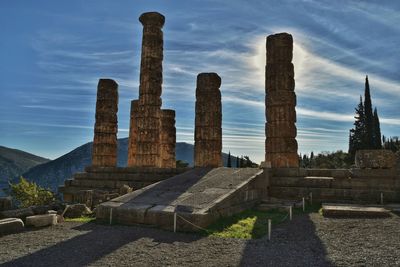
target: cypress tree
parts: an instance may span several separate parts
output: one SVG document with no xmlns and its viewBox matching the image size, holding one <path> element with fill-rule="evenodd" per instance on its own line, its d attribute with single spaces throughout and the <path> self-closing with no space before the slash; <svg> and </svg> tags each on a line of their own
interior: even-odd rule
<svg viewBox="0 0 400 267">
<path fill-rule="evenodd" d="M 351 146 L 349 146 L 349 154 L 354 158 L 355 153 L 357 150 L 364 149 L 366 145 L 365 141 L 366 139 L 365 135 L 366 137 L 365 116 L 364 107 L 361 95 L 360 98 L 360 102 L 355 110 L 356 112 L 354 126 L 354 128 L 350 130 L 350 137 L 349 144 L 351 144 Z"/>
<path fill-rule="evenodd" d="M 232 167 L 231 162 L 231 155 L 229 150 L 227 162 L 227 167 L 231 168 Z"/>
<path fill-rule="evenodd" d="M 365 85 L 364 107 L 365 119 L 365 139 L 364 141 L 365 149 L 373 149 L 375 148 L 374 141 L 374 129 L 373 125 L 374 121 L 372 108 L 372 104 L 369 85 L 368 76 L 366 76 Z"/>
<path fill-rule="evenodd" d="M 381 137 L 380 124 L 378 115 L 376 107 L 374 110 L 373 117 L 373 126 L 374 132 L 373 130 L 374 144 L 374 148 L 376 149 L 380 149 L 382 148 Z"/>
</svg>

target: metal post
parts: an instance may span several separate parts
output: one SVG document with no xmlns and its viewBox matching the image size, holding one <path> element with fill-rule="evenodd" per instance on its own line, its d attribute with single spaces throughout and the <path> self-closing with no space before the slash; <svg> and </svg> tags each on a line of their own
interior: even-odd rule
<svg viewBox="0 0 400 267">
<path fill-rule="evenodd" d="M 177 214 L 178 213 L 174 212 L 174 233 L 176 233 L 177 223 Z"/>
<path fill-rule="evenodd" d="M 110 214 L 109 223 L 111 226 L 112 222 L 112 214 L 113 210 L 114 209 L 110 208 Z"/>
<path fill-rule="evenodd" d="M 381 205 L 383 205 L 384 201 L 383 199 L 384 197 L 383 193 L 381 191 L 380 200 Z"/>
<path fill-rule="evenodd" d="M 313 199 L 312 192 L 310 192 L 310 205 L 314 204 L 313 203 Z"/>
<path fill-rule="evenodd" d="M 305 199 L 303 196 L 302 201 L 303 212 L 305 212 Z"/>
<path fill-rule="evenodd" d="M 271 240 L 271 219 L 268 219 L 268 240 Z"/>
<path fill-rule="evenodd" d="M 290 206 L 289 209 L 289 217 L 291 221 L 292 219 L 292 206 Z"/>
</svg>

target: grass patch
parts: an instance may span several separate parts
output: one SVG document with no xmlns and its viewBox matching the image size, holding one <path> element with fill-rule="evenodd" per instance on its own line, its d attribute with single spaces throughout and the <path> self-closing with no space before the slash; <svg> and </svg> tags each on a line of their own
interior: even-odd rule
<svg viewBox="0 0 400 267">
<path fill-rule="evenodd" d="M 274 209 L 267 211 L 260 211 L 252 209 L 244 211 L 233 216 L 219 219 L 219 220 L 207 227 L 206 235 L 227 238 L 232 238 L 255 239 L 263 237 L 267 234 L 267 229 L 268 219 L 272 219 L 272 225 L 276 225 L 284 221 L 289 220 L 288 211 L 278 209 Z M 306 213 L 312 213 L 319 212 L 321 206 L 317 203 L 312 205 L 307 205 L 304 213 L 302 208 L 293 208 L 293 216 Z"/>
<path fill-rule="evenodd" d="M 86 223 L 91 222 L 97 219 L 95 217 L 91 217 L 83 216 L 82 217 L 76 218 L 65 218 L 65 222 L 77 222 Z"/>
</svg>

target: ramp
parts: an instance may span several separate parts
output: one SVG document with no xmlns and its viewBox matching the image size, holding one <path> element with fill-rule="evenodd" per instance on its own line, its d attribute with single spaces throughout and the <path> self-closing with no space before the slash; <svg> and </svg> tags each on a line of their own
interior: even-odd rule
<svg viewBox="0 0 400 267">
<path fill-rule="evenodd" d="M 114 223 L 129 224 L 142 224 L 153 225 L 167 229 L 173 229 L 174 211 L 178 213 L 177 229 L 182 230 L 198 230 L 197 226 L 204 227 L 222 216 L 228 216 L 254 206 L 261 198 L 264 178 L 262 170 L 254 168 L 228 168 L 223 167 L 214 169 L 206 168 L 195 168 L 181 174 L 101 204 L 97 210 L 97 219 L 110 221 Z"/>
</svg>

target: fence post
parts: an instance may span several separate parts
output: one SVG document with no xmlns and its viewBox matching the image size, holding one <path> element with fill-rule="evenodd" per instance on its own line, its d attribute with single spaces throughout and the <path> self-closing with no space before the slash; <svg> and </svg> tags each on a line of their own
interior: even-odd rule
<svg viewBox="0 0 400 267">
<path fill-rule="evenodd" d="M 271 219 L 268 219 L 268 240 L 271 240 Z"/>
<path fill-rule="evenodd" d="M 112 222 L 112 216 L 113 210 L 114 209 L 110 208 L 110 214 L 109 223 L 111 226 Z"/>
<path fill-rule="evenodd" d="M 177 223 L 177 214 L 178 213 L 174 212 L 174 233 L 176 233 Z"/>
<path fill-rule="evenodd" d="M 303 212 L 305 212 L 305 199 L 303 196 L 302 201 Z"/>
<path fill-rule="evenodd" d="M 311 191 L 310 193 L 310 203 L 312 206 L 313 202 L 313 196 Z"/>
<path fill-rule="evenodd" d="M 291 221 L 292 219 L 292 206 L 290 206 L 289 209 L 289 217 Z"/>
<path fill-rule="evenodd" d="M 384 203 L 384 197 L 383 192 L 381 192 L 380 199 L 381 205 L 385 204 Z"/>
</svg>

